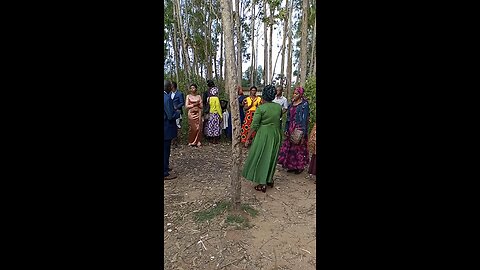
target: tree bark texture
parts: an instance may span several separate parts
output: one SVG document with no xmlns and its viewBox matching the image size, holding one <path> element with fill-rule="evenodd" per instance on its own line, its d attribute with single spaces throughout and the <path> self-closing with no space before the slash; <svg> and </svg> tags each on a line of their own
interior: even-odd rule
<svg viewBox="0 0 480 270">
<path fill-rule="evenodd" d="M 180 0 L 175 1 L 176 5 L 175 4 L 178 24 L 179 32 L 181 39 L 181 44 L 183 56 L 182 58 L 184 62 L 184 67 L 186 75 L 187 80 L 188 79 L 190 78 L 189 73 L 190 75 L 190 68 L 187 45 L 186 40 L 186 38 L 183 26 L 182 20 L 181 18 L 183 17 L 180 11 Z"/>
<path fill-rule="evenodd" d="M 242 77 L 242 36 L 240 20 L 241 16 L 240 11 L 240 7 L 239 0 L 236 0 L 236 23 L 237 43 L 237 78 L 238 82 L 237 82 L 241 87 Z"/>
<path fill-rule="evenodd" d="M 251 25 L 251 42 L 252 46 L 251 53 L 251 66 L 250 85 L 253 86 L 255 81 L 256 68 L 255 59 L 255 18 L 255 11 L 256 1 L 254 0 L 252 2 L 252 6 Z"/>
<path fill-rule="evenodd" d="M 291 90 L 292 84 L 291 79 L 292 81 L 292 60 L 293 56 L 292 47 L 292 31 L 293 25 L 292 21 L 293 11 L 293 5 L 294 1 L 292 0 L 291 1 L 291 5 L 289 11 L 289 17 L 288 22 L 289 26 L 288 37 L 288 44 L 287 65 L 287 87 L 286 91 L 287 99 L 291 100 L 290 99 L 291 95 Z"/>
<path fill-rule="evenodd" d="M 281 73 L 284 77 L 285 79 L 285 60 L 286 44 L 286 40 L 288 28 L 288 24 L 289 24 L 288 20 L 286 21 L 284 21 L 283 38 L 282 46 L 282 50 L 281 55 L 282 53 L 281 66 Z M 287 14 L 289 14 L 289 8 L 288 3 L 289 5 L 289 0 L 286 0 L 286 4 Z"/>
<path fill-rule="evenodd" d="M 267 1 L 265 0 L 263 4 L 263 8 L 264 26 L 264 64 L 263 73 L 264 85 L 266 85 L 268 81 L 268 73 L 269 75 L 268 66 L 268 26 L 267 7 Z"/>
<path fill-rule="evenodd" d="M 311 58 L 310 63 L 309 74 L 310 76 L 315 75 L 315 73 L 313 69 L 315 60 L 316 53 L 315 48 L 316 50 L 316 19 L 315 19 L 313 31 L 312 35 L 311 50 Z"/>
<path fill-rule="evenodd" d="M 307 54 L 307 46 L 308 40 L 307 36 L 308 24 L 308 0 L 303 0 L 302 3 L 302 16 L 301 37 L 301 41 L 300 62 L 300 86 L 305 87 L 306 78 L 307 70 L 307 61 L 308 63 Z"/>
<path fill-rule="evenodd" d="M 270 10 L 269 25 L 270 29 L 269 38 L 269 46 L 268 65 L 268 69 L 269 71 L 268 76 L 268 80 L 267 84 L 269 84 L 272 82 L 272 78 L 274 73 L 272 65 L 273 63 L 272 54 L 273 38 L 273 34 L 274 14 L 274 6 L 273 8 L 270 4 Z"/>
<path fill-rule="evenodd" d="M 220 0 L 222 19 L 225 36 L 226 66 L 226 70 L 228 70 L 225 85 L 225 91 L 228 91 L 230 99 L 230 103 L 232 116 L 232 153 L 233 159 L 231 175 L 231 198 L 234 211 L 235 210 L 239 210 L 241 205 L 241 194 L 240 161 L 241 155 L 240 132 L 240 120 L 238 98 L 236 84 L 237 81 L 235 69 L 235 52 L 233 34 L 232 15 L 232 4 L 231 0 Z"/>
</svg>

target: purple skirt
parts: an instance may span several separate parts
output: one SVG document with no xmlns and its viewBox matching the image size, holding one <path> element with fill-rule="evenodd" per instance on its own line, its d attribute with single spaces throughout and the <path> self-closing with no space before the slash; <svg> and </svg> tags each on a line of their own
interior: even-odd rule
<svg viewBox="0 0 480 270">
<path fill-rule="evenodd" d="M 309 163 L 309 156 L 307 146 L 307 139 L 301 144 L 293 144 L 287 137 L 281 146 L 278 160 L 278 164 L 281 164 L 283 168 L 290 170 L 303 170 Z"/>
<path fill-rule="evenodd" d="M 220 118 L 220 116 L 219 115 L 215 113 L 212 113 L 210 114 L 205 127 L 205 135 L 209 137 L 217 137 L 221 135 Z"/>
</svg>

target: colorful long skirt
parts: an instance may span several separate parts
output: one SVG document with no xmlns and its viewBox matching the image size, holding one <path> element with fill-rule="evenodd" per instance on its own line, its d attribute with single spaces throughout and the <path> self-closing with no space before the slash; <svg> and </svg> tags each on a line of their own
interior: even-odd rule
<svg viewBox="0 0 480 270">
<path fill-rule="evenodd" d="M 241 129 L 241 143 L 245 143 L 246 141 L 246 137 L 250 129 L 252 121 L 253 121 L 254 111 L 247 111 L 245 117 L 244 122 Z M 251 142 L 255 136 L 256 132 L 253 132 L 249 140 Z"/>
<path fill-rule="evenodd" d="M 211 137 L 218 137 L 221 135 L 221 131 L 220 118 L 219 114 L 215 113 L 210 113 L 208 118 L 207 123 L 205 127 L 205 132 L 206 136 Z"/>
<path fill-rule="evenodd" d="M 291 142 L 288 135 L 285 139 L 281 147 L 278 160 L 278 164 L 281 164 L 283 168 L 285 168 L 288 170 L 301 170 L 305 169 L 305 167 L 309 165 L 309 155 L 307 146 L 308 140 L 306 136 L 304 138 L 303 143 L 295 144 Z M 292 124 L 288 131 L 288 134 L 291 134 L 295 128 L 295 124 Z"/>
</svg>

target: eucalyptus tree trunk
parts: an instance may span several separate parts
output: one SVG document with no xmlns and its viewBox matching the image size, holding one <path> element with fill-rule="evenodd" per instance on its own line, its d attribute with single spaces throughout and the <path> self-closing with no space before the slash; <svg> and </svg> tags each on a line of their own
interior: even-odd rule
<svg viewBox="0 0 480 270">
<path fill-rule="evenodd" d="M 285 76 L 285 72 L 284 74 L 285 68 L 285 60 L 286 44 L 286 40 L 288 28 L 289 21 L 287 20 L 288 21 L 284 21 L 283 38 L 282 46 L 282 50 L 281 55 L 282 53 L 281 66 L 281 73 L 284 77 Z M 289 8 L 288 3 L 289 5 L 289 0 L 286 0 L 286 6 L 287 14 L 289 14 Z"/>
<path fill-rule="evenodd" d="M 194 74 L 198 74 L 198 68 L 197 61 L 195 53 L 194 47 L 192 47 L 192 59 L 193 63 L 192 65 L 193 71 L 190 73 Z"/>
<path fill-rule="evenodd" d="M 236 22 L 237 42 L 237 75 L 238 85 L 241 86 L 242 80 L 242 36 L 240 20 L 241 17 L 240 12 L 240 1 L 236 0 Z"/>
<path fill-rule="evenodd" d="M 207 78 L 211 78 L 213 77 L 212 64 L 210 51 L 210 45 L 212 38 L 211 28 L 212 26 L 212 14 L 208 11 L 206 7 L 205 8 L 205 15 L 206 17 L 208 14 L 208 18 L 206 34 L 207 37 L 205 46 L 206 54 L 206 62 Z M 209 0 L 209 8 L 211 5 L 211 1 L 213 0 Z"/>
<path fill-rule="evenodd" d="M 258 79 L 258 75 L 259 76 L 257 71 L 258 65 L 258 50 L 259 46 L 258 44 L 260 39 L 259 36 L 261 35 L 257 35 L 256 43 L 255 48 L 255 62 L 254 79 L 254 85 L 257 84 Z"/>
<path fill-rule="evenodd" d="M 226 77 L 224 77 L 223 68 L 223 52 L 224 36 L 224 31 L 222 30 L 220 38 L 220 61 L 219 65 L 220 69 L 220 76 L 222 79 Z M 223 29 L 223 24 L 222 27 Z"/>
<path fill-rule="evenodd" d="M 225 33 L 224 44 L 225 47 L 224 52 L 225 65 L 224 72 L 224 81 L 228 76 L 228 72 L 231 71 L 227 69 L 227 64 L 226 64 L 227 59 L 226 42 L 229 42 L 225 39 L 227 39 L 227 35 Z M 232 29 L 233 31 L 233 20 L 234 20 L 232 15 Z M 236 70 L 234 75 L 235 77 L 236 79 Z M 232 39 L 234 35 L 232 31 L 232 37 Z M 235 61 L 235 56 L 233 60 Z M 236 63 L 233 64 L 236 66 Z M 225 29 L 224 26 L 223 28 Z M 230 36 L 229 34 L 228 36 Z M 234 48 L 235 50 L 235 47 Z M 235 81 L 236 83 L 236 80 Z"/>
<path fill-rule="evenodd" d="M 266 19 L 267 17 L 267 0 L 265 0 L 263 4 L 263 15 L 265 19 L 264 22 L 264 68 L 263 73 L 264 85 L 266 85 L 268 81 L 267 77 L 268 77 L 269 72 L 268 71 L 268 20 Z"/>
<path fill-rule="evenodd" d="M 222 12 L 223 29 L 225 34 L 226 67 L 227 71 L 228 69 L 225 85 L 225 91 L 228 91 L 230 99 L 231 112 L 232 116 L 232 154 L 233 158 L 231 176 L 231 199 L 234 210 L 239 210 L 241 206 L 241 194 L 240 161 L 241 156 L 240 133 L 240 125 L 239 106 L 237 96 L 237 91 L 234 83 L 237 81 L 235 69 L 235 52 L 233 35 L 232 14 L 231 0 L 220 0 Z"/>
<path fill-rule="evenodd" d="M 215 75 L 214 75 L 216 80 L 218 80 L 218 73 L 219 75 L 218 70 L 217 59 L 217 55 L 216 50 L 214 50 L 213 57 L 213 66 Z M 215 39 L 219 38 L 218 37 L 218 35 L 216 32 L 215 34 Z"/>
<path fill-rule="evenodd" d="M 254 0 L 252 2 L 252 6 L 251 25 L 251 42 L 252 46 L 251 55 L 251 68 L 250 73 L 251 71 L 250 78 L 250 86 L 254 86 L 256 71 L 255 56 L 255 11 L 256 1 Z"/>
<path fill-rule="evenodd" d="M 271 4 L 270 6 L 270 13 L 269 24 L 270 30 L 269 41 L 269 48 L 268 65 L 268 69 L 269 71 L 268 76 L 268 80 L 269 84 L 272 80 L 272 79 L 274 72 L 272 66 L 273 63 L 272 58 L 273 58 L 272 55 L 273 37 L 273 33 L 274 13 L 274 6 L 273 8 Z"/>
<path fill-rule="evenodd" d="M 312 35 L 311 50 L 311 54 L 312 52 L 310 63 L 309 74 L 310 76 L 315 75 L 314 68 L 313 69 L 316 56 L 316 50 L 315 52 L 316 46 L 316 18 L 315 18 L 313 31 Z"/>
<path fill-rule="evenodd" d="M 302 17 L 301 36 L 301 40 L 300 61 L 300 86 L 305 87 L 306 78 L 307 70 L 307 45 L 308 39 L 307 35 L 308 25 L 308 0 L 303 0 L 302 3 Z"/>
<path fill-rule="evenodd" d="M 209 0 L 209 5 L 210 15 L 216 16 L 215 17 L 215 25 L 212 31 L 213 31 L 215 36 L 214 40 L 216 40 L 216 42 L 212 44 L 212 49 L 210 53 L 214 52 L 213 53 L 213 56 L 211 53 L 210 58 L 213 63 L 208 63 L 211 65 L 213 64 L 214 74 L 216 80 L 218 81 L 219 77 L 219 74 L 217 62 L 217 48 L 218 42 L 217 38 L 219 37 L 217 30 L 217 24 L 220 24 L 220 20 L 217 15 L 215 11 L 214 9 L 213 11 L 212 1 L 214 0 Z M 213 28 L 213 23 L 212 26 Z"/>
<path fill-rule="evenodd" d="M 190 75 L 190 68 L 187 45 L 186 40 L 186 38 L 182 21 L 182 16 L 180 10 L 180 0 L 176 0 L 175 3 L 176 11 L 176 15 L 178 23 L 179 32 L 181 39 L 181 44 L 183 56 L 182 58 L 184 63 L 184 67 L 186 75 L 187 80 L 188 79 L 190 78 L 189 73 Z"/>
<path fill-rule="evenodd" d="M 180 58 L 178 49 L 177 44 L 177 39 L 176 35 L 177 33 L 175 23 L 173 23 L 173 26 L 174 30 L 172 34 L 172 39 L 174 52 L 175 70 L 175 78 L 177 82 L 179 81 L 179 77 L 178 76 L 180 67 L 179 60 Z"/>
<path fill-rule="evenodd" d="M 177 47 L 181 44 L 177 44 L 177 33 L 178 35 L 177 27 L 177 23 L 175 20 L 173 23 L 173 31 L 172 38 L 174 50 L 174 56 L 176 69 L 175 70 L 175 76 L 177 83 L 179 80 L 180 62 L 179 47 Z M 173 17 L 176 18 L 177 16 L 176 12 L 175 3 L 173 6 Z"/>
<path fill-rule="evenodd" d="M 290 7 L 288 16 L 289 16 L 288 22 L 289 26 L 288 37 L 288 44 L 287 65 L 287 82 L 286 91 L 287 99 L 290 99 L 291 95 L 291 93 L 290 95 L 292 83 L 291 85 L 292 73 L 292 60 L 293 56 L 292 47 L 292 31 L 293 25 L 292 21 L 293 11 L 293 6 L 294 0 L 291 0 L 291 5 Z"/>
</svg>

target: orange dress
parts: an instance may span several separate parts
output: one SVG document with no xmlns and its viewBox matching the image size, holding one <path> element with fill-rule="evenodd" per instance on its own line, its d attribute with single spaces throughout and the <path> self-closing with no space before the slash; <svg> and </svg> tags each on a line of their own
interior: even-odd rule
<svg viewBox="0 0 480 270">
<path fill-rule="evenodd" d="M 188 111 L 189 133 L 188 137 L 188 141 L 189 145 L 201 145 L 200 140 L 201 142 L 202 119 L 201 114 L 202 116 L 202 107 L 203 109 L 202 97 L 199 95 L 187 95 L 186 100 L 186 107 Z"/>
</svg>

